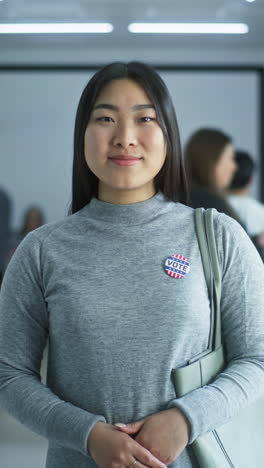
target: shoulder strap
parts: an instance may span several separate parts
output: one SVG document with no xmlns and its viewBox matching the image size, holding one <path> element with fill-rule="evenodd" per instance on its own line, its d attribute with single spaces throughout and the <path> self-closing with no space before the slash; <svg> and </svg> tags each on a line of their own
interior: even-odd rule
<svg viewBox="0 0 264 468">
<path fill-rule="evenodd" d="M 209 209 L 205 210 L 202 208 L 198 208 L 194 212 L 196 232 L 198 240 L 203 266 L 206 281 L 209 293 L 211 312 L 211 319 L 209 339 L 209 349 L 214 350 L 221 346 L 221 311 L 220 307 L 221 293 L 221 271 L 216 246 L 213 220 L 215 209 Z"/>
</svg>

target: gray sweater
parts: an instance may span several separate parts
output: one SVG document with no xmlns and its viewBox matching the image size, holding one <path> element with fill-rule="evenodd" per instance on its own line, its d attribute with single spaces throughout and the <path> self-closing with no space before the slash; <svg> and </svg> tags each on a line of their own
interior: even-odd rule
<svg viewBox="0 0 264 468">
<path fill-rule="evenodd" d="M 235 221 L 223 214 L 216 214 L 215 224 L 218 250 L 223 273 L 222 318 L 228 363 L 226 370 L 210 385 L 177 399 L 171 377 L 172 369 L 185 364 L 189 359 L 207 348 L 210 312 L 207 292 L 197 240 L 195 235 L 192 208 L 166 201 L 160 193 L 147 201 L 129 205 L 113 205 L 94 199 L 79 212 L 61 221 L 43 226 L 27 236 L 17 250 L 8 267 L 0 296 L 0 404 L 9 412 L 34 431 L 49 439 L 47 468 L 95 468 L 95 463 L 87 453 L 86 445 L 89 432 L 97 421 L 128 423 L 172 406 L 179 407 L 189 419 L 191 430 L 190 443 L 199 435 L 220 425 L 259 395 L 264 386 L 264 298 L 263 294 L 264 274 L 263 264 L 247 235 Z M 164 269 L 165 261 L 172 255 L 180 255 L 179 264 L 189 264 L 181 278 L 170 276 Z M 47 387 L 40 383 L 39 371 L 41 359 L 47 336 L 49 336 L 49 350 Z M 172 466 L 179 468 L 196 467 L 189 445 Z"/>
</svg>

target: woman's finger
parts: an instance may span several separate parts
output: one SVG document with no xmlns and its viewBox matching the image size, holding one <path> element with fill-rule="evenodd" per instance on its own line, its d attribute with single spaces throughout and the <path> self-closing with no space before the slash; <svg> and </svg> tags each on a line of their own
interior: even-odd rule
<svg viewBox="0 0 264 468">
<path fill-rule="evenodd" d="M 133 465 L 133 468 L 139 468 L 138 465 L 139 464 L 149 467 L 154 468 L 166 468 L 166 465 L 155 457 L 155 456 L 151 454 L 151 452 L 146 449 L 140 445 L 140 444 L 135 441 L 135 447 L 134 456 L 137 461 L 137 463 Z"/>
<path fill-rule="evenodd" d="M 136 460 L 135 459 L 135 463 L 129 468 L 149 468 L 149 466 L 147 465 L 142 464 L 140 461 Z"/>
</svg>

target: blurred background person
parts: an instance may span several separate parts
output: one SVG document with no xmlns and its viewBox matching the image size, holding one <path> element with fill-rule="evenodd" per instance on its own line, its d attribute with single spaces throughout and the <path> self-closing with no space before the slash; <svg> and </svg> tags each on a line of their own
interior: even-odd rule
<svg viewBox="0 0 264 468">
<path fill-rule="evenodd" d="M 37 206 L 32 206 L 28 208 L 24 214 L 23 219 L 22 225 L 20 233 L 21 240 L 30 232 L 45 224 L 45 219 L 43 211 Z"/>
<path fill-rule="evenodd" d="M 253 159 L 250 154 L 244 151 L 238 150 L 235 154 L 235 160 L 237 168 L 235 172 L 230 186 L 227 191 L 227 200 L 233 208 L 238 214 L 250 236 L 258 236 L 260 245 L 264 248 L 264 205 L 250 195 L 250 188 L 254 178 L 254 173 L 256 170 L 256 166 Z"/>
<path fill-rule="evenodd" d="M 235 157 L 235 151 L 231 137 L 219 129 L 207 128 L 202 128 L 191 135 L 185 147 L 185 158 L 187 175 L 190 186 L 190 196 L 189 205 L 195 208 L 200 207 L 217 209 L 217 211 L 225 213 L 237 221 L 247 230 L 243 222 L 238 213 L 229 202 L 226 197 L 226 191 L 230 185 L 237 168 Z M 251 235 L 251 239 L 258 251 L 263 261 L 264 259 L 264 249 L 259 236 Z"/>
<path fill-rule="evenodd" d="M 22 217 L 22 221 L 20 229 L 18 231 L 14 231 L 10 234 L 9 238 L 8 261 L 10 260 L 16 249 L 25 236 L 30 232 L 45 224 L 45 217 L 43 212 L 41 208 L 37 206 L 33 205 L 27 208 Z"/>
<path fill-rule="evenodd" d="M 236 168 L 236 164 L 234 158 L 234 149 L 231 137 L 218 129 L 202 128 L 191 135 L 185 147 L 185 157 L 186 167 L 190 189 L 190 205 L 194 208 L 200 207 L 209 208 L 215 208 L 239 221 L 239 217 L 235 211 L 225 198 L 224 191 L 229 186 Z"/>
<path fill-rule="evenodd" d="M 10 234 L 10 222 L 12 203 L 10 197 L 4 189 L 0 188 L 0 284 L 1 286 L 1 281 L 4 273 L 7 261 L 8 251 L 9 238 Z"/>
</svg>

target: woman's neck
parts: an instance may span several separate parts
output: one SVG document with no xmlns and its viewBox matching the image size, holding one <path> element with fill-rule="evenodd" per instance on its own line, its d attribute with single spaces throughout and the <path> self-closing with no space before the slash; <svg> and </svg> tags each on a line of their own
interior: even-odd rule
<svg viewBox="0 0 264 468">
<path fill-rule="evenodd" d="M 131 204 L 135 203 L 142 202 L 151 198 L 155 195 L 154 187 L 144 188 L 136 190 L 113 190 L 105 186 L 99 188 L 98 195 L 98 199 L 107 203 L 123 205 Z"/>
</svg>

